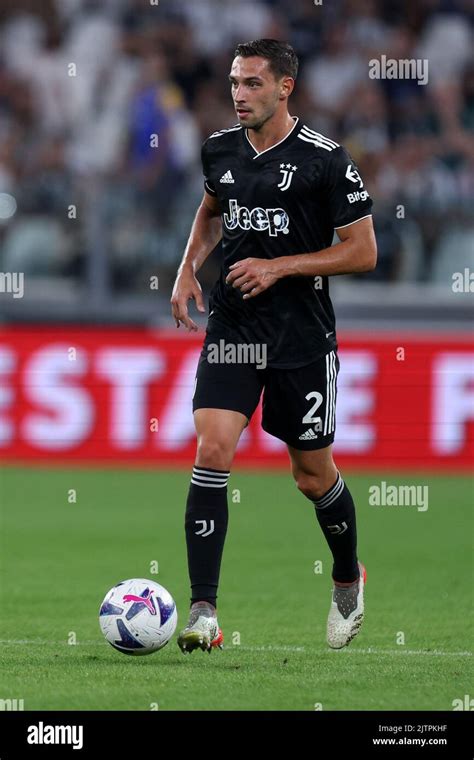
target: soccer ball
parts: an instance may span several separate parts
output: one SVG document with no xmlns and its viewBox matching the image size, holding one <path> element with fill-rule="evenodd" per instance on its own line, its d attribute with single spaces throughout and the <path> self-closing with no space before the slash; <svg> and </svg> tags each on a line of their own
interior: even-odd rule
<svg viewBox="0 0 474 760">
<path fill-rule="evenodd" d="M 136 578 L 120 582 L 107 593 L 100 608 L 99 621 L 101 629 L 107 641 L 118 651 L 132 655 L 145 655 L 150 654 L 164 647 L 172 637 L 177 625 L 177 614 L 176 605 L 170 593 L 158 583 L 145 579 Z"/>
</svg>

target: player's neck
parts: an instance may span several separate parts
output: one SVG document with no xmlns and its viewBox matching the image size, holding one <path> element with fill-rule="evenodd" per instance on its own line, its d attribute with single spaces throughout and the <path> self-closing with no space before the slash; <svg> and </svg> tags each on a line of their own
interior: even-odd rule
<svg viewBox="0 0 474 760">
<path fill-rule="evenodd" d="M 295 126 L 296 120 L 286 112 L 278 119 L 273 118 L 267 121 L 259 130 L 247 129 L 247 135 L 252 145 L 258 153 L 262 152 L 282 141 L 292 130 Z"/>
</svg>

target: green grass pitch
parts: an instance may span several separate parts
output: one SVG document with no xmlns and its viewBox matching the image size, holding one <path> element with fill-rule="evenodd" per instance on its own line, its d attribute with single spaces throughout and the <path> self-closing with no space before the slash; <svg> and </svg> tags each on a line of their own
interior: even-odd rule
<svg viewBox="0 0 474 760">
<path fill-rule="evenodd" d="M 366 618 L 359 636 L 343 651 L 331 651 L 325 643 L 325 628 L 330 599 L 332 561 L 310 502 L 298 492 L 289 473 L 262 473 L 234 470 L 229 481 L 229 521 L 218 599 L 218 619 L 224 633 L 225 650 L 183 656 L 176 643 L 177 633 L 186 623 L 189 600 L 184 524 L 184 508 L 191 471 L 61 469 L 28 470 L 13 466 L 0 473 L 1 525 L 1 699 L 23 699 L 25 710 L 452 710 L 453 701 L 472 693 L 472 526 L 473 482 L 465 476 L 342 473 L 355 499 L 358 518 L 359 557 L 367 565 Z M 159 652 L 147 657 L 127 657 L 108 646 L 98 626 L 98 608 L 108 588 L 128 577 L 151 577 L 166 586 L 178 604 L 178 628 L 169 644 Z M 412 506 L 369 506 L 368 488 L 384 480 L 390 484 L 429 485 L 429 508 L 423 512 Z M 158 562 L 158 575 L 151 574 L 152 562 Z M 315 573 L 317 561 L 322 562 L 322 573 Z"/>
</svg>

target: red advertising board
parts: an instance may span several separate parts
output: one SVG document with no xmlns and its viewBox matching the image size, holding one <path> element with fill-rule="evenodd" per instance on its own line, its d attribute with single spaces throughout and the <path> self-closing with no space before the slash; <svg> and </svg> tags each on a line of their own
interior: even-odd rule
<svg viewBox="0 0 474 760">
<path fill-rule="evenodd" d="M 179 330 L 156 331 L 143 329 L 21 326 L 0 331 L 0 458 L 3 462 L 80 463 L 102 466 L 118 463 L 167 467 L 193 463 L 196 444 L 191 405 L 195 372 L 205 331 L 191 335 Z M 461 471 L 472 468 L 474 460 L 474 339 L 445 334 L 338 332 L 341 368 L 338 380 L 335 453 L 338 465 L 366 469 L 419 470 L 428 469 Z M 260 406 L 240 441 L 234 464 L 255 467 L 289 467 L 285 444 L 260 429 Z"/>
</svg>

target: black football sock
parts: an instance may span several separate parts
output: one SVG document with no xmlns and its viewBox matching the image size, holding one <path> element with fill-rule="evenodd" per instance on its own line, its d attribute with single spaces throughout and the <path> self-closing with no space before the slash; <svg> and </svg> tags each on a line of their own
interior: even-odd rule
<svg viewBox="0 0 474 760">
<path fill-rule="evenodd" d="M 227 483 L 230 472 L 194 466 L 187 501 L 185 517 L 185 527 L 189 574 L 191 585 L 191 604 L 201 600 L 206 601 L 216 607 L 216 602 L 221 562 L 228 521 Z"/>
<path fill-rule="evenodd" d="M 337 479 L 333 486 L 321 497 L 313 501 L 317 518 L 333 556 L 334 561 L 332 575 L 334 581 L 344 583 L 352 582 L 360 576 L 357 555 L 356 517 L 354 503 L 349 490 L 338 472 Z"/>
</svg>

